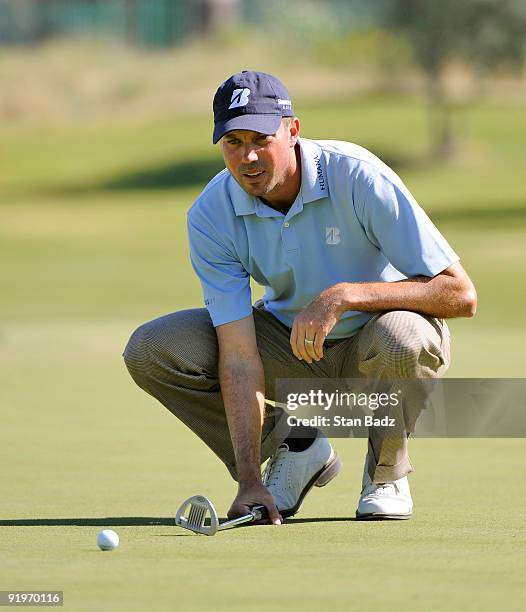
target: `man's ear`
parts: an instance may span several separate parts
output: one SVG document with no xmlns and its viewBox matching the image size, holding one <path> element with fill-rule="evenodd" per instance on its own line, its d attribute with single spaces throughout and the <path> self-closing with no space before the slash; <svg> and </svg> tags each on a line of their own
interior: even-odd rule
<svg viewBox="0 0 526 612">
<path fill-rule="evenodd" d="M 299 137 L 300 127 L 300 123 L 299 118 L 295 117 L 290 121 L 289 128 L 289 138 L 290 146 L 293 147 L 295 146 Z"/>
</svg>

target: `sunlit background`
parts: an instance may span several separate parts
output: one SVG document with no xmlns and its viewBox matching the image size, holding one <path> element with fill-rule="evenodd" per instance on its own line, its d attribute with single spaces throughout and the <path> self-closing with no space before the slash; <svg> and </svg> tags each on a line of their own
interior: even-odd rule
<svg viewBox="0 0 526 612">
<path fill-rule="evenodd" d="M 479 291 L 479 313 L 474 321 L 452 321 L 455 349 L 451 376 L 521 376 L 523 372 L 524 253 L 526 89 L 523 68 L 525 10 L 523 2 L 476 0 L 465 2 L 380 1 L 376 2 L 119 0 L 0 0 L 0 188 L 4 294 L 0 305 L 5 333 L 13 340 L 30 325 L 39 330 L 71 325 L 78 329 L 101 322 L 125 329 L 160 313 L 201 304 L 200 291 L 188 264 L 183 216 L 202 186 L 222 167 L 219 151 L 211 145 L 211 99 L 218 84 L 232 73 L 247 68 L 275 73 L 288 85 L 306 137 L 349 140 L 364 145 L 394 167 L 461 256 Z"/>
<path fill-rule="evenodd" d="M 234 72 L 249 68 L 274 73 L 288 86 L 305 138 L 349 140 L 368 148 L 396 170 L 459 254 L 479 293 L 479 312 L 473 320 L 452 320 L 453 358 L 450 377 L 523 377 L 525 372 L 526 110 L 525 46 L 526 4 L 520 0 L 346 0 L 0 0 L 0 257 L 2 273 L 0 308 L 0 392 L 3 416 L 0 463 L 11 492 L 0 501 L 1 515 L 8 518 L 170 515 L 177 502 L 206 485 L 226 509 L 233 490 L 218 463 L 170 415 L 133 385 L 119 357 L 129 335 L 140 323 L 171 311 L 202 305 L 201 290 L 188 262 L 185 213 L 206 182 L 223 167 L 219 149 L 212 145 L 211 100 L 218 85 Z M 499 442 L 499 448 L 477 441 L 465 451 L 472 464 L 497 451 L 501 459 L 523 451 L 522 442 Z M 427 447 L 415 445 L 416 458 L 451 456 L 454 441 L 426 441 Z M 39 553 L 33 551 L 23 563 L 19 557 L 10 564 L 14 581 L 23 564 L 43 588 Z M 427 493 L 439 496 L 456 485 L 435 465 L 439 479 Z M 514 584 L 502 582 L 502 589 L 483 590 L 487 601 L 508 595 Z M 73 581 L 80 601 L 93 601 L 88 584 Z M 53 584 L 60 586 L 63 566 L 51 563 Z M 354 467 L 353 496 L 359 489 L 359 468 Z M 469 601 L 469 592 L 457 591 L 458 603 Z M 167 553 L 171 538 L 155 538 Z M 352 464 L 364 449 L 349 452 Z M 352 502 L 339 516 L 353 515 Z M 342 482 L 341 499 L 350 487 Z M 121 596 L 122 584 L 111 586 Z"/>
</svg>

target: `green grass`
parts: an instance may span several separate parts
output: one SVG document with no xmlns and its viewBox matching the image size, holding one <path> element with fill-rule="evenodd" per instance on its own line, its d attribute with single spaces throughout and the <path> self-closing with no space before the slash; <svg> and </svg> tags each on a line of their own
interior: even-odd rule
<svg viewBox="0 0 526 612">
<path fill-rule="evenodd" d="M 448 163 L 425 162 L 425 155 L 428 148 L 428 115 L 423 101 L 417 98 L 385 98 L 367 97 L 350 103 L 298 108 L 305 137 L 349 140 L 367 146 L 387 161 L 392 161 L 423 206 L 432 213 L 491 212 L 498 218 L 497 212 L 512 209 L 521 216 L 526 208 L 526 191 L 518 175 L 525 157 L 522 134 L 526 131 L 526 114 L 521 107 L 482 103 L 478 106 L 457 109 L 453 114 L 459 139 L 457 157 Z M 39 201 L 56 199 L 58 193 L 74 189 L 74 194 L 126 190 L 126 183 L 139 173 L 149 173 L 154 179 L 165 168 L 172 170 L 172 183 L 163 175 L 166 187 L 193 186 L 197 192 L 207 174 L 200 171 L 200 164 L 206 170 L 210 160 L 220 166 L 219 153 L 210 143 L 211 121 L 209 116 L 197 114 L 183 117 L 160 118 L 144 123 L 128 123 L 97 124 L 84 127 L 3 127 L 0 153 L 2 202 L 17 201 L 30 195 Z M 190 161 L 195 163 L 183 181 L 178 170 Z M 146 181 L 144 189 L 151 187 Z"/>
<path fill-rule="evenodd" d="M 339 609 L 476 610 L 519 609 L 524 570 L 524 532 L 518 509 L 526 502 L 516 474 L 526 448 L 523 440 L 412 440 L 411 449 L 417 470 L 411 480 L 417 510 L 412 522 L 363 524 L 352 521 L 359 490 L 365 441 L 336 441 L 346 469 L 330 487 L 312 492 L 299 516 L 281 528 L 265 527 L 235 530 L 213 538 L 195 537 L 166 524 L 150 525 L 146 517 L 170 518 L 183 498 L 198 492 L 209 495 L 224 514 L 236 489 L 218 461 L 171 415 L 132 383 L 119 356 L 129 335 L 141 322 L 170 311 L 202 304 L 199 286 L 188 263 L 184 215 L 211 168 L 220 163 L 210 141 L 210 118 L 196 115 L 137 123 L 68 128 L 2 126 L 0 140 L 0 260 L 4 263 L 0 307 L 0 383 L 3 419 L 0 452 L 4 488 L 0 503 L 1 589 L 64 589 L 66 608 L 78 610 L 265 609 Z M 480 311 L 473 320 L 453 320 L 453 377 L 523 377 L 525 369 L 524 260 L 526 193 L 522 176 L 526 155 L 522 142 L 526 113 L 517 107 L 488 103 L 456 111 L 464 138 L 454 161 L 437 165 L 424 161 L 427 139 L 425 109 L 418 100 L 368 98 L 345 105 L 300 108 L 305 136 L 351 139 L 401 163 L 398 170 L 457 251 L 478 287 Z M 103 526 L 113 526 L 121 536 L 121 548 L 109 554 L 96 550 L 95 535 Z M 56 518 L 56 524 L 22 526 L 1 521 Z"/>
<path fill-rule="evenodd" d="M 519 464 L 525 449 L 524 440 L 413 440 L 411 453 L 417 470 L 412 478 L 416 512 L 411 522 L 367 524 L 352 522 L 365 447 L 363 440 L 336 440 L 345 464 L 345 471 L 329 487 L 312 492 L 299 516 L 281 528 L 265 527 L 236 530 L 208 539 L 183 532 L 170 525 L 148 525 L 149 518 L 170 519 L 182 499 L 199 491 L 210 496 L 224 515 L 235 488 L 217 460 L 161 406 L 131 385 L 119 355 L 134 322 L 72 321 L 13 325 L 3 338 L 1 361 L 3 394 L 9 399 L 3 407 L 3 435 L 8 442 L 0 447 L 0 461 L 9 478 L 5 480 L 0 512 L 2 519 L 57 519 L 55 524 L 39 526 L 0 525 L 3 589 L 63 589 L 69 610 L 139 610 L 265 608 L 286 605 L 292 609 L 315 609 L 324 604 L 333 608 L 367 610 L 372 604 L 419 610 L 495 610 L 504 598 L 509 609 L 518 611 L 525 563 L 519 551 L 526 541 L 518 508 L 525 502 L 511 466 Z M 106 525 L 119 532 L 122 546 L 112 554 L 97 551 L 95 541 L 96 533 Z M 514 490 L 514 504 L 509 503 L 509 491 Z"/>
<path fill-rule="evenodd" d="M 413 440 L 412 457 L 417 469 L 412 479 L 416 513 L 411 522 L 363 524 L 351 521 L 358 495 L 360 474 L 365 448 L 363 440 L 336 440 L 346 468 L 334 483 L 311 494 L 299 516 L 281 528 L 263 527 L 233 531 L 209 539 L 188 534 L 168 525 L 148 525 L 148 517 L 170 519 L 182 499 L 199 491 L 210 496 L 224 515 L 235 488 L 217 460 L 160 405 L 131 385 L 119 355 L 134 322 L 77 321 L 15 324 L 4 334 L 1 355 L 2 387 L 5 398 L 2 432 L 7 442 L 0 447 L 0 461 L 6 475 L 0 510 L 2 519 L 57 519 L 55 524 L 40 526 L 0 525 L 0 553 L 2 557 L 2 588 L 64 590 L 68 607 L 75 610 L 216 609 L 278 607 L 283 599 L 291 609 L 315 609 L 323 604 L 338 609 L 369 609 L 372 604 L 419 610 L 496 610 L 504 597 L 510 610 L 519 610 L 525 559 L 518 552 L 526 543 L 519 508 L 525 501 L 511 466 L 520 464 L 525 448 L 524 440 Z M 119 532 L 122 546 L 112 554 L 97 551 L 95 541 L 96 533 L 106 525 Z M 509 491 L 514 490 L 514 504 L 509 503 Z"/>
</svg>

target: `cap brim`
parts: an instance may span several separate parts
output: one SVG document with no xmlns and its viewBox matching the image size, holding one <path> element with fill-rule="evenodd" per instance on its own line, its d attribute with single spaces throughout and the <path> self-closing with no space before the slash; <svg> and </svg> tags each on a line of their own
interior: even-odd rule
<svg viewBox="0 0 526 612">
<path fill-rule="evenodd" d="M 259 115 L 251 114 L 246 114 L 221 122 L 216 123 L 213 134 L 213 143 L 215 144 L 228 132 L 235 130 L 246 130 L 255 131 L 263 134 L 270 135 L 275 134 L 278 130 L 282 119 L 282 115 L 270 114 Z"/>
</svg>

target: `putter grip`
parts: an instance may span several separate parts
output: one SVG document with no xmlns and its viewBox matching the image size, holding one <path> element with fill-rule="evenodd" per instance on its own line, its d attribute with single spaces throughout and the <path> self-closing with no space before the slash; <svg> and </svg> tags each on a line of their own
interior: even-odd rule
<svg viewBox="0 0 526 612">
<path fill-rule="evenodd" d="M 268 518 L 268 511 L 266 507 L 262 505 L 258 505 L 251 508 L 251 512 L 254 518 L 252 520 L 257 521 Z"/>
</svg>

